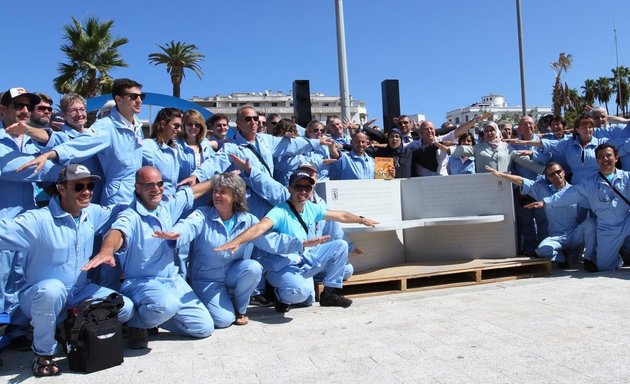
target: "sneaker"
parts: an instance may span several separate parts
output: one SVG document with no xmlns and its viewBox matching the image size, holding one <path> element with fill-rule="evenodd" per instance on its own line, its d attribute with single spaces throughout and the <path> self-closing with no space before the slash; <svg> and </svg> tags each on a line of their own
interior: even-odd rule
<svg viewBox="0 0 630 384">
<path fill-rule="evenodd" d="M 128 347 L 132 349 L 144 349 L 148 348 L 148 333 L 146 329 L 132 327 L 128 327 Z"/>
<path fill-rule="evenodd" d="M 251 297 L 250 300 L 249 304 L 255 306 L 267 307 L 273 304 L 273 301 L 269 300 L 264 294 L 260 294 Z"/>
<path fill-rule="evenodd" d="M 281 301 L 276 301 L 276 303 L 274 305 L 275 310 L 280 313 L 287 313 L 290 309 L 290 305 L 285 303 L 279 302 Z"/>
<path fill-rule="evenodd" d="M 596 264 L 591 261 L 592 260 L 584 259 L 583 262 L 583 266 L 585 271 L 588 272 L 598 272 L 598 270 Z"/>
<path fill-rule="evenodd" d="M 333 292 L 328 293 L 324 291 L 320 295 L 319 302 L 321 306 L 335 306 L 340 307 L 347 308 L 352 305 L 352 300 L 347 298 L 340 294 Z"/>
</svg>

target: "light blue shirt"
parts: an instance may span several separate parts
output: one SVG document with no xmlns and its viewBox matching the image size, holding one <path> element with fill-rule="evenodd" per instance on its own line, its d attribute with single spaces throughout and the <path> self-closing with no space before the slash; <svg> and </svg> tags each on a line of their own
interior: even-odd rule
<svg viewBox="0 0 630 384">
<path fill-rule="evenodd" d="M 74 139 L 55 147 L 61 165 L 80 162 L 97 154 L 103 170 L 104 178 L 104 189 L 101 201 L 104 205 L 119 203 L 130 203 L 134 198 L 135 173 L 142 165 L 142 153 L 143 135 L 141 121 L 136 117 L 134 126 L 129 126 L 114 107 L 110 116 L 96 121 L 92 126 L 96 133 L 95 135 L 83 134 Z"/>
<path fill-rule="evenodd" d="M 111 228 L 122 232 L 125 239 L 123 246 L 117 254 L 123 271 L 127 279 L 163 277 L 170 278 L 176 276 L 179 270 L 174 263 L 175 252 L 166 241 L 153 236 L 155 231 L 170 231 L 185 209 L 191 209 L 193 202 L 193 194 L 191 188 L 187 187 L 178 191 L 175 195 L 165 196 L 156 209 L 155 213 L 150 213 L 139 201 L 134 200 L 130 206 L 118 216 Z"/>
<path fill-rule="evenodd" d="M 142 152 L 142 166 L 152 166 L 156 168 L 160 171 L 164 185 L 164 193 L 167 195 L 172 195 L 176 192 L 176 188 L 179 176 L 180 170 L 178 151 L 177 144 L 173 147 L 167 145 L 166 143 L 158 144 L 156 140 L 152 139 L 147 139 L 143 141 Z"/>
<path fill-rule="evenodd" d="M 331 167 L 331 172 L 330 177 L 334 180 L 370 179 L 374 179 L 374 159 L 366 154 L 359 156 L 353 150 L 348 153 L 341 152 L 341 156 Z"/>
<path fill-rule="evenodd" d="M 585 215 L 582 209 L 576 203 L 566 206 L 552 208 L 545 204 L 544 208 L 548 224 L 548 232 L 550 236 L 566 235 L 577 227 Z M 558 192 L 567 190 L 572 187 L 569 183 L 565 183 L 565 186 L 559 190 L 545 180 L 540 179 L 536 181 L 528 179 L 523 179 L 523 185 L 521 188 L 521 194 L 528 194 L 538 201 L 540 201 L 553 195 Z M 583 199 L 580 206 L 584 206 L 588 203 Z"/>
<path fill-rule="evenodd" d="M 56 279 L 62 282 L 68 290 L 74 289 L 83 286 L 89 282 L 86 272 L 82 272 L 81 268 L 86 264 L 93 253 L 94 235 L 105 227 L 112 215 L 111 209 L 92 204 L 82 210 L 78 222 L 67 212 L 61 209 L 58 195 L 50 200 L 49 206 L 39 209 L 30 210 L 13 219 L 0 219 L 0 249 L 24 251 L 24 266 L 25 286 L 30 286 L 46 279 Z"/>
</svg>

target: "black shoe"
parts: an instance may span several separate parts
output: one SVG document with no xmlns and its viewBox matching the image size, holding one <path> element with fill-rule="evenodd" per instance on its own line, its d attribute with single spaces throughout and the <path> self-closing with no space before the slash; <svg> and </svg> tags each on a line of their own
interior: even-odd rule
<svg viewBox="0 0 630 384">
<path fill-rule="evenodd" d="M 569 263 L 565 261 L 566 262 L 562 262 L 558 263 L 558 267 L 565 270 L 570 268 L 571 267 Z"/>
<path fill-rule="evenodd" d="M 257 294 L 259 295 L 251 296 L 249 304 L 255 306 L 260 306 L 264 307 L 271 306 L 274 302 L 270 300 L 263 294 Z"/>
<path fill-rule="evenodd" d="M 584 259 L 583 262 L 584 270 L 587 272 L 598 272 L 598 270 L 596 264 L 591 261 L 592 260 Z"/>
<path fill-rule="evenodd" d="M 329 292 L 323 291 L 320 295 L 319 302 L 321 306 L 335 306 L 340 307 L 347 308 L 352 305 L 352 300 L 347 298 L 340 294 L 333 292 Z"/>
<path fill-rule="evenodd" d="M 287 313 L 290 309 L 290 305 L 285 303 L 279 302 L 281 301 L 276 301 L 276 303 L 274 305 L 275 310 L 280 313 Z"/>
<path fill-rule="evenodd" d="M 132 327 L 128 327 L 128 347 L 132 349 L 144 349 L 148 348 L 148 333 L 146 329 Z"/>
</svg>

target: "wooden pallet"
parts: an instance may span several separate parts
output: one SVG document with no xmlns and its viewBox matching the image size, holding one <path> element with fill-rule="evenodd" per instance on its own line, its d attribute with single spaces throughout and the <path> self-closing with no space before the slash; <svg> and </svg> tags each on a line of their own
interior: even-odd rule
<svg viewBox="0 0 630 384">
<path fill-rule="evenodd" d="M 356 274 L 344 282 L 343 295 L 355 297 L 379 295 L 412 291 L 435 289 L 488 283 L 547 275 L 551 273 L 552 266 L 550 260 L 522 257 L 503 259 L 487 259 L 423 262 L 407 263 Z M 317 298 L 323 289 L 322 283 L 317 283 L 316 288 Z"/>
</svg>

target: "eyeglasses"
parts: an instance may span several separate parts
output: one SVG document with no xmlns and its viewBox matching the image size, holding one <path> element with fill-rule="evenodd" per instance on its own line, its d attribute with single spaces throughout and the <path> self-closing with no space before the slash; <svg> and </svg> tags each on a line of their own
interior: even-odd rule
<svg viewBox="0 0 630 384">
<path fill-rule="evenodd" d="M 563 171 L 562 169 L 558 170 L 557 170 L 553 172 L 547 174 L 547 177 L 551 177 L 555 175 L 555 176 L 559 176 Z"/>
<path fill-rule="evenodd" d="M 69 114 L 74 114 L 85 113 L 86 111 L 86 109 L 84 108 L 75 108 L 65 111 Z"/>
<path fill-rule="evenodd" d="M 46 112 L 52 113 L 53 109 L 52 107 L 48 106 L 36 106 L 35 109 L 36 111 L 41 112 Z"/>
<path fill-rule="evenodd" d="M 29 112 L 33 110 L 33 106 L 30 104 L 23 103 L 17 102 L 13 102 L 12 105 L 15 110 L 22 110 L 25 106 Z"/>
<path fill-rule="evenodd" d="M 74 186 L 74 191 L 77 192 L 81 192 L 85 189 L 89 190 L 87 191 L 92 191 L 94 190 L 96 185 L 95 182 L 89 182 L 85 184 L 83 183 L 76 183 Z"/>
<path fill-rule="evenodd" d="M 158 182 L 150 182 L 140 183 L 136 183 L 136 185 L 140 185 L 145 189 L 152 189 L 157 186 L 158 188 L 162 188 L 164 184 L 163 180 Z"/>
<path fill-rule="evenodd" d="M 278 124 L 278 121 L 272 121 L 268 122 L 268 124 L 274 126 Z"/>
<path fill-rule="evenodd" d="M 305 192 L 309 193 L 312 191 L 313 187 L 310 185 L 295 184 L 294 186 L 293 184 L 293 189 L 294 189 L 298 192 Z"/>
<path fill-rule="evenodd" d="M 247 122 L 249 122 L 253 121 L 258 122 L 259 120 L 259 116 L 243 116 L 242 119 Z"/>
<path fill-rule="evenodd" d="M 121 96 L 128 96 L 130 100 L 134 101 L 139 98 L 143 101 L 145 99 L 146 95 L 147 94 L 141 93 L 125 93 Z"/>
<path fill-rule="evenodd" d="M 183 125 L 188 128 L 192 128 L 194 127 L 200 129 L 202 129 L 203 126 L 201 124 L 195 123 L 191 123 L 187 122 Z"/>
</svg>

